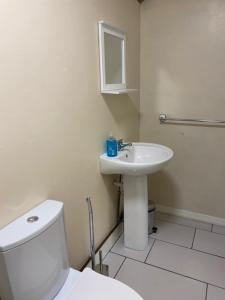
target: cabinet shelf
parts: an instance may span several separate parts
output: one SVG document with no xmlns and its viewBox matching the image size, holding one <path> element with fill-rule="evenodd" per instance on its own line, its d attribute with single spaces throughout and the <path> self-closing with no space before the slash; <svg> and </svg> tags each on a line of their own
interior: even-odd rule
<svg viewBox="0 0 225 300">
<path fill-rule="evenodd" d="M 112 94 L 117 95 L 122 94 L 126 94 L 134 92 L 136 92 L 139 90 L 137 89 L 123 89 L 119 90 L 113 90 L 101 91 L 102 94 Z"/>
</svg>

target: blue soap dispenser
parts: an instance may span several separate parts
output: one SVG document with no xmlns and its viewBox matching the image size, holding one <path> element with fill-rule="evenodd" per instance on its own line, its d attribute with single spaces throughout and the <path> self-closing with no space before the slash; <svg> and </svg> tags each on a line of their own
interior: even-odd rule
<svg viewBox="0 0 225 300">
<path fill-rule="evenodd" d="M 118 145 L 117 141 L 113 136 L 111 133 L 109 137 L 106 141 L 106 150 L 107 156 L 112 157 L 118 156 L 117 155 L 118 149 Z"/>
</svg>

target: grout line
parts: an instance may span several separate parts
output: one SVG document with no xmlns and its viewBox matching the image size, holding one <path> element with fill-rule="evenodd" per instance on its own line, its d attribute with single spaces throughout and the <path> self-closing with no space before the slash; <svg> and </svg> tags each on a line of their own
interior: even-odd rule
<svg viewBox="0 0 225 300">
<path fill-rule="evenodd" d="M 225 287 L 218 286 L 214 284 L 203 281 L 186 275 L 182 274 L 166 269 L 162 267 L 157 266 L 152 264 L 150 264 L 146 262 L 139 261 L 133 258 L 127 257 L 126 256 L 126 260 L 131 260 L 138 263 L 143 264 L 147 265 L 145 266 L 150 266 L 167 272 L 177 275 L 193 280 L 207 285 L 207 284 L 214 287 L 219 288 L 223 290 L 225 290 Z M 114 254 L 116 254 L 115 252 Z M 125 260 L 124 261 L 125 263 Z"/>
<path fill-rule="evenodd" d="M 112 253 L 124 258 L 130 258 L 126 256 L 115 252 L 111 250 L 110 253 Z M 139 260 L 139 262 L 140 262 L 140 261 Z"/>
<path fill-rule="evenodd" d="M 225 287 L 218 286 L 214 284 L 208 283 L 207 282 L 208 286 L 209 286 L 209 285 L 220 289 L 225 290 Z M 207 291 L 208 293 L 208 290 Z"/>
<path fill-rule="evenodd" d="M 164 271 L 177 275 L 187 278 L 194 280 L 198 282 L 205 283 L 203 284 L 208 284 L 208 283 L 195 278 L 193 278 L 189 276 L 179 273 L 178 273 L 174 271 L 169 270 L 165 268 L 157 266 L 153 264 L 145 263 L 148 265 L 152 267 L 157 268 Z"/>
<path fill-rule="evenodd" d="M 208 296 L 208 285 L 207 283 L 206 290 L 206 295 L 205 300 L 207 300 Z"/>
<path fill-rule="evenodd" d="M 187 249 L 200 253 L 208 255 L 215 257 L 220 258 L 224 260 L 225 258 L 225 256 L 222 256 L 214 254 L 193 248 L 192 248 L 182 245 L 167 241 L 158 239 L 156 238 L 154 238 L 154 245 L 156 241 L 158 241 L 168 244 L 183 248 Z M 112 251 L 112 249 L 116 243 L 122 235 L 124 233 L 122 233 L 118 239 L 114 244 L 107 254 L 106 253 L 105 258 L 106 256 L 109 252 L 115 253 L 113 254 L 117 254 L 124 257 L 126 255 L 119 254 L 116 252 Z M 133 259 L 140 262 L 144 262 L 136 259 L 135 259 Z M 149 238 L 153 239 L 150 234 Z M 151 251 L 153 247 L 153 244 L 150 250 Z"/>
<path fill-rule="evenodd" d="M 201 253 L 204 254 L 211 256 L 220 258 L 224 260 L 225 258 L 225 256 L 221 256 L 214 254 L 213 254 L 199 250 L 195 249 L 193 249 L 183 246 L 169 242 L 166 242 L 162 240 L 156 239 L 155 239 L 154 243 L 151 248 L 149 252 L 151 252 L 152 249 L 155 244 L 156 240 L 157 241 L 171 245 L 172 245 L 186 249 L 191 250 L 195 252 Z M 107 254 L 110 252 L 113 252 L 111 253 L 116 254 L 122 257 L 130 258 L 131 259 L 139 262 L 144 263 L 146 262 L 150 253 L 148 255 L 146 259 L 144 260 L 146 261 L 139 260 L 135 258 L 129 257 L 131 256 L 126 256 L 116 252 L 112 251 L 112 248 Z M 153 239 L 152 237 L 151 239 Z"/>
<path fill-rule="evenodd" d="M 193 249 L 194 242 L 197 230 L 195 227 L 195 230 L 192 243 L 191 249 Z"/>
<path fill-rule="evenodd" d="M 105 255 L 103 259 L 104 260 L 111 251 L 112 249 L 121 237 L 123 234 L 123 232 L 122 232 L 113 244 L 111 248 L 109 250 Z M 1 300 L 1 299 L 0 298 L 0 300 Z"/>
<path fill-rule="evenodd" d="M 211 254 L 213 253 L 206 252 L 202 250 L 194 249 L 190 249 L 192 250 L 200 253 L 209 255 L 215 257 L 219 258 L 224 260 L 225 258 L 225 256 L 221 256 L 216 254 Z"/>
<path fill-rule="evenodd" d="M 135 262 L 156 268 L 170 273 L 184 277 L 207 285 L 207 284 L 212 286 L 218 288 L 225 290 L 225 287 L 218 286 L 214 284 L 203 281 L 186 275 L 169 270 L 165 268 L 154 265 L 146 262 L 140 261 L 136 259 L 129 257 L 126 256 L 124 262 L 123 262 L 124 264 L 125 260 L 129 260 L 129 259 Z M 117 253 L 110 251 L 114 254 L 116 254 L 124 258 L 125 257 Z M 119 272 L 118 270 L 117 274 Z M 120 269 L 122 266 L 121 264 L 121 266 Z"/>
<path fill-rule="evenodd" d="M 165 268 L 154 265 L 153 264 L 145 263 L 145 264 L 150 266 L 153 267 L 158 268 L 158 269 L 166 271 L 173 274 L 181 276 L 186 278 L 191 279 L 198 282 L 208 285 L 209 285 L 225 290 L 225 287 L 218 286 L 214 284 L 203 281 L 189 276 L 179 273 L 166 269 Z"/>
<path fill-rule="evenodd" d="M 192 249 L 190 247 L 182 245 L 167 241 L 156 238 L 154 238 L 155 240 L 169 244 L 173 245 L 187 249 Z"/>
<path fill-rule="evenodd" d="M 220 289 L 224 290 L 225 292 L 225 287 L 217 286 L 213 284 L 209 283 L 208 284 L 207 282 L 208 286 L 212 286 L 217 288 Z M 208 290 L 207 288 L 207 292 L 208 294 Z"/>
<path fill-rule="evenodd" d="M 155 238 L 150 248 L 150 250 L 149 250 L 145 260 L 144 259 L 144 264 L 146 262 L 151 251 L 155 243 Z"/>
<path fill-rule="evenodd" d="M 125 256 L 124 259 L 122 263 L 118 269 L 114 277 L 112 278 L 116 278 L 116 277 L 121 269 L 123 265 L 127 258 Z"/>
<path fill-rule="evenodd" d="M 130 259 L 136 262 L 140 263 L 144 263 L 146 262 L 133 258 L 128 256 L 124 256 L 115 252 L 111 251 L 111 253 L 116 254 L 122 257 L 124 257 L 128 259 Z"/>
<path fill-rule="evenodd" d="M 179 247 L 187 249 L 200 253 L 206 254 L 211 256 L 220 258 L 224 260 L 225 258 L 225 256 L 222 256 L 214 254 L 208 252 L 204 252 L 204 251 L 193 248 L 192 248 L 185 246 L 181 245 L 166 241 L 155 238 L 155 240 L 165 243 Z"/>
</svg>

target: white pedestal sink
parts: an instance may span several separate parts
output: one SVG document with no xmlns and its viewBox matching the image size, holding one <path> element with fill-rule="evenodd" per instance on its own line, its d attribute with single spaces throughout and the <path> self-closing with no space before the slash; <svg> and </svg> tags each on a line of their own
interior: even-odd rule
<svg viewBox="0 0 225 300">
<path fill-rule="evenodd" d="M 102 174 L 123 174 L 124 188 L 124 239 L 125 247 L 131 248 L 137 250 L 144 250 L 148 244 L 148 186 L 147 175 L 161 170 L 165 165 L 173 156 L 173 151 L 169 148 L 161 145 L 148 143 L 133 143 L 132 147 L 125 148 L 128 150 L 120 151 L 117 157 L 109 157 L 105 154 L 100 156 L 100 166 Z"/>
</svg>

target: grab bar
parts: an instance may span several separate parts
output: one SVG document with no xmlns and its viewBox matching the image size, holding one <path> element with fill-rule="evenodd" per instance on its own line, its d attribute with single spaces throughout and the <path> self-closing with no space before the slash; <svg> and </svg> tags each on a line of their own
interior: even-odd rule
<svg viewBox="0 0 225 300">
<path fill-rule="evenodd" d="M 167 117 L 167 115 L 165 114 L 160 114 L 159 116 L 159 120 L 161 124 L 176 124 L 181 123 L 186 124 L 190 123 L 194 124 L 198 123 L 202 125 L 213 126 L 225 126 L 225 121 L 219 120 L 202 119 L 186 118 L 177 118 Z"/>
</svg>

